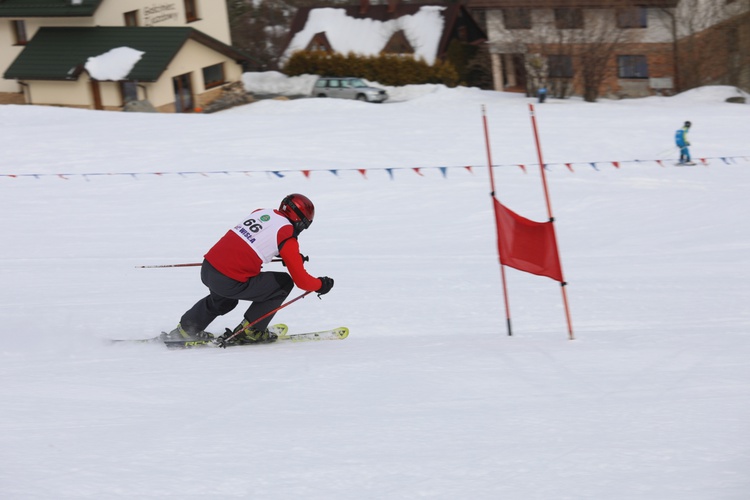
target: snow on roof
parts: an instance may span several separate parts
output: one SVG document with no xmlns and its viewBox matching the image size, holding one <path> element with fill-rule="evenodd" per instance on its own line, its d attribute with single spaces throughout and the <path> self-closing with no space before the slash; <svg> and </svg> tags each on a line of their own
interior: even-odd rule
<svg viewBox="0 0 750 500">
<path fill-rule="evenodd" d="M 351 52 L 361 55 L 378 55 L 395 32 L 402 30 L 415 51 L 414 55 L 417 59 L 422 58 L 429 64 L 433 64 L 436 58 L 440 39 L 443 31 L 444 22 L 441 12 L 446 7 L 436 6 L 423 6 L 416 14 L 403 16 L 389 21 L 379 21 L 365 18 L 361 19 L 349 17 L 344 9 L 330 8 L 311 9 L 305 27 L 295 35 L 284 54 L 284 58 L 288 58 L 294 51 L 305 50 L 315 33 L 324 32 L 332 48 L 336 52 L 345 54 Z"/>
<path fill-rule="evenodd" d="M 93 79 L 103 81 L 117 81 L 125 79 L 139 60 L 143 57 L 144 52 L 127 47 L 119 47 L 94 57 L 89 57 L 85 64 L 85 68 Z"/>
</svg>

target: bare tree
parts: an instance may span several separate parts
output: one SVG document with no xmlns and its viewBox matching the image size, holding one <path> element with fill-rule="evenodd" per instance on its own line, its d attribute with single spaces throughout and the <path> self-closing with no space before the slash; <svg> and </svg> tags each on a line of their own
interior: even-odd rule
<svg viewBox="0 0 750 500">
<path fill-rule="evenodd" d="M 583 89 L 583 99 L 588 102 L 595 102 L 601 94 L 603 81 L 616 70 L 614 59 L 618 45 L 627 41 L 627 35 L 625 31 L 620 29 L 614 29 L 610 16 L 606 16 L 606 10 L 591 10 L 591 21 L 581 33 L 581 42 L 577 48 L 577 52 L 579 63 L 579 72 Z"/>
<path fill-rule="evenodd" d="M 682 91 L 712 83 L 731 83 L 738 84 L 742 64 L 739 56 L 742 49 L 737 40 L 732 40 L 736 28 L 730 25 L 724 29 L 711 32 L 710 27 L 720 22 L 730 19 L 733 14 L 747 12 L 750 7 L 750 0 L 738 0 L 732 3 L 713 0 L 681 0 L 676 9 L 660 8 L 666 26 L 670 33 L 673 47 L 675 83 L 676 91 Z M 717 47 L 723 45 L 730 55 L 725 65 L 717 72 Z M 744 57 L 749 57 L 746 49 Z"/>
</svg>

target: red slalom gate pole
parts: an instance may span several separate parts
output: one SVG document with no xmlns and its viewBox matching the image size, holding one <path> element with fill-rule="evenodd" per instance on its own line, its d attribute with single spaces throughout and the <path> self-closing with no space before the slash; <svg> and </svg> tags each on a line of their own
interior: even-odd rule
<svg viewBox="0 0 750 500">
<path fill-rule="evenodd" d="M 493 168 L 490 145 L 486 112 L 486 108 L 482 104 L 482 114 L 485 140 L 491 189 L 491 195 L 493 203 L 493 213 L 496 214 L 495 197 L 495 186 Z M 503 289 L 505 310 L 506 312 L 506 321 L 508 336 L 512 336 L 511 316 L 509 302 L 505 268 L 500 257 L 500 254 L 498 250 L 498 257 L 500 265 L 502 283 Z M 497 237 L 500 238 L 499 231 Z"/>
<path fill-rule="evenodd" d="M 548 187 L 542 154 L 535 115 L 535 110 L 533 104 L 529 103 L 529 107 L 534 136 L 536 144 L 537 151 L 547 208 L 549 219 L 552 224 L 552 228 L 556 243 L 557 239 Z M 574 336 L 566 289 L 567 284 L 562 273 L 562 265 L 560 262 L 561 278 L 562 278 L 561 287 L 562 294 L 569 335 L 569 340 L 574 340 Z M 558 250 L 558 260 L 559 258 L 559 248 Z"/>
<path fill-rule="evenodd" d="M 283 304 L 277 308 L 263 315 L 247 325 L 242 329 L 235 332 L 229 337 L 218 342 L 218 345 L 224 348 L 227 346 L 227 342 L 239 334 L 247 331 L 253 326 L 262 320 L 274 314 L 280 310 L 305 297 L 311 293 L 311 291 L 307 291 L 299 296 Z"/>
</svg>

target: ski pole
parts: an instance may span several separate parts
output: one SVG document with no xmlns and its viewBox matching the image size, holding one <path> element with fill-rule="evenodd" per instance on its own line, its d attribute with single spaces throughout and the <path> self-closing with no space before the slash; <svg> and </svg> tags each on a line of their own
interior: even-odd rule
<svg viewBox="0 0 750 500">
<path fill-rule="evenodd" d="M 654 156 L 660 157 L 666 154 L 671 152 L 676 149 L 680 149 L 676 146 L 673 146 L 661 152 Z"/>
<path fill-rule="evenodd" d="M 278 311 L 305 297 L 311 293 L 311 291 L 307 291 L 299 296 L 283 304 L 277 308 L 269 312 L 258 318 L 252 322 L 248 323 L 244 328 L 235 332 L 230 336 L 226 338 L 220 338 L 215 340 L 214 343 L 218 345 L 219 347 L 226 348 L 227 342 L 236 336 L 249 330 L 253 326 L 262 320 L 274 314 Z"/>
<path fill-rule="evenodd" d="M 151 265 L 147 265 L 137 266 L 135 267 L 141 269 L 152 268 L 167 268 L 190 267 L 194 267 L 201 266 L 203 263 L 182 263 L 180 264 L 173 264 Z M 303 262 L 309 262 L 309 256 L 302 255 Z M 271 263 L 272 262 L 282 262 L 282 259 L 272 259 Z"/>
<path fill-rule="evenodd" d="M 185 263 L 181 264 L 174 264 L 152 265 L 148 265 L 136 266 L 136 268 L 142 268 L 140 269 L 149 268 L 167 268 L 182 267 L 186 267 L 201 266 L 203 263 Z"/>
</svg>

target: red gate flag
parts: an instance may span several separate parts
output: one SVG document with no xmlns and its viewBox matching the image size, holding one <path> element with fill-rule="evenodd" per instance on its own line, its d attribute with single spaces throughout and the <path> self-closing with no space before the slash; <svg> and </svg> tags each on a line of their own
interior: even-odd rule
<svg viewBox="0 0 750 500">
<path fill-rule="evenodd" d="M 526 272 L 550 278 L 563 283 L 562 273 L 553 225 L 551 221 L 542 223 L 533 221 L 520 216 L 501 204 L 497 199 L 493 197 L 494 203 L 498 241 L 498 247 L 501 264 Z"/>
</svg>

